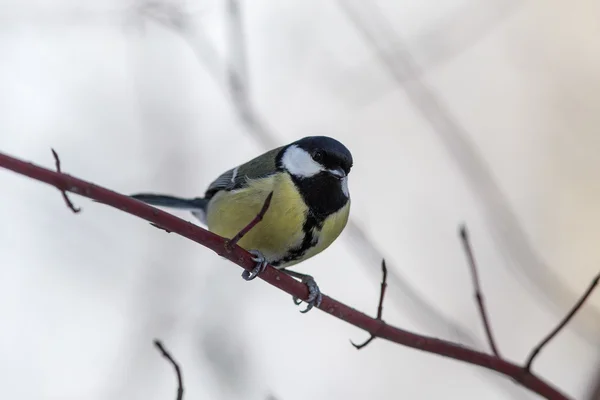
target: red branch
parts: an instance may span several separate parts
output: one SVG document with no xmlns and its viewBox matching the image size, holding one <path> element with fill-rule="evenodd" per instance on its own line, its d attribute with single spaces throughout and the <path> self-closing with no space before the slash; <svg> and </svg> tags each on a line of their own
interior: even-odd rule
<svg viewBox="0 0 600 400">
<path fill-rule="evenodd" d="M 586 291 L 560 323 L 556 326 L 554 330 L 547 335 L 532 351 L 525 364 L 524 370 L 529 371 L 534 360 L 542 349 L 546 345 L 561 331 L 580 309 L 596 287 L 600 280 L 600 275 L 599 273 L 591 283 Z"/>
<path fill-rule="evenodd" d="M 230 249 L 235 245 L 252 229 L 262 220 L 267 211 L 270 206 L 271 201 L 273 196 L 273 192 L 270 192 L 266 198 L 261 209 L 251 222 L 247 225 L 241 230 L 231 239 L 226 242 L 227 247 Z"/>
<path fill-rule="evenodd" d="M 65 190 L 61 190 L 59 189 L 61 192 L 64 201 L 69 209 L 74 213 L 78 213 L 82 210 L 81 209 L 74 206 L 74 205 L 68 196 Z M 54 149 L 51 149 L 55 162 L 55 166 L 58 173 L 62 173 L 61 168 L 61 164 L 60 159 L 57 153 Z"/>
<path fill-rule="evenodd" d="M 382 280 L 380 288 L 380 295 L 376 320 L 380 321 L 381 326 L 386 323 L 382 320 L 383 311 L 383 303 L 385 296 L 387 285 L 387 274 L 388 272 L 385 260 L 382 260 Z M 361 344 L 356 344 L 351 341 L 351 344 L 358 350 L 359 350 L 365 347 L 378 336 L 372 333 L 366 341 Z"/>
<path fill-rule="evenodd" d="M 485 306 L 479 279 L 477 267 L 469 239 L 466 227 L 461 225 L 460 232 L 461 240 L 462 240 L 465 252 L 467 256 L 472 277 L 474 290 L 475 290 L 475 297 L 479 310 L 490 347 L 493 353 L 496 357 L 500 357 L 492 332 L 491 326 Z"/>
<path fill-rule="evenodd" d="M 255 266 L 252 255 L 237 245 L 227 252 L 227 240 L 196 225 L 134 199 L 85 181 L 44 168 L 0 153 L 0 166 L 39 181 L 44 182 L 59 189 L 77 194 L 100 202 L 141 218 L 198 243 L 247 270 L 252 270 Z M 497 372 L 518 382 L 524 387 L 548 399 L 568 399 L 568 397 L 550 384 L 519 365 L 445 340 L 420 335 L 386 324 L 323 294 L 322 304 L 317 308 L 323 311 L 380 338 L 412 348 L 480 366 Z M 279 271 L 269 265 L 260 276 L 261 279 L 293 296 L 306 300 L 309 294 L 306 285 Z"/>
</svg>

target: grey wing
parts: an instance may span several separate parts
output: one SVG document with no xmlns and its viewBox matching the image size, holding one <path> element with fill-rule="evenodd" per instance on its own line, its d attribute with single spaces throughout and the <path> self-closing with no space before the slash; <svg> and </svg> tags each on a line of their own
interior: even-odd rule
<svg viewBox="0 0 600 400">
<path fill-rule="evenodd" d="M 222 174 L 215 180 L 210 184 L 206 191 L 206 198 L 211 197 L 215 193 L 221 190 L 231 190 L 235 185 L 235 181 L 237 173 L 238 167 L 226 171 Z"/>
<path fill-rule="evenodd" d="M 209 199 L 216 193 L 223 190 L 228 191 L 244 187 L 246 183 L 247 179 L 256 179 L 268 176 L 277 172 L 276 165 L 276 158 L 281 148 L 276 148 L 246 163 L 225 172 L 209 185 L 204 198 Z"/>
</svg>

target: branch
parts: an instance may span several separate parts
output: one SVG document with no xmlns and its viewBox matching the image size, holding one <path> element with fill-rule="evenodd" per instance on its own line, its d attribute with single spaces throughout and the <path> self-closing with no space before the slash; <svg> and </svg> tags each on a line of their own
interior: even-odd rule
<svg viewBox="0 0 600 400">
<path fill-rule="evenodd" d="M 570 311 L 550 334 L 547 335 L 531 352 L 527 360 L 524 368 L 526 371 L 530 371 L 533 362 L 539 353 L 564 327 L 574 316 L 581 308 L 598 284 L 600 280 L 600 273 L 593 280 L 586 291 L 573 307 Z"/>
<path fill-rule="evenodd" d="M 66 190 L 58 188 L 61 192 L 63 198 L 68 208 L 75 213 L 79 213 L 81 210 L 81 208 L 76 208 L 69 198 L 66 193 Z M 60 159 L 57 153 L 54 149 L 51 149 L 55 162 L 55 166 L 58 173 L 62 173 L 61 168 L 61 164 Z"/>
<path fill-rule="evenodd" d="M 387 286 L 387 273 L 388 273 L 386 264 L 385 260 L 382 260 L 382 279 L 380 291 L 380 295 L 377 314 L 377 319 L 382 325 L 386 323 L 382 320 L 383 307 L 383 303 Z M 372 341 L 376 338 L 376 334 L 371 334 L 369 338 L 363 343 L 358 345 L 351 341 L 351 344 L 358 350 L 359 350 L 365 347 Z"/>
<path fill-rule="evenodd" d="M 500 357 L 492 332 L 484 302 L 479 280 L 477 268 L 467 231 L 466 226 L 462 225 L 460 228 L 460 234 L 464 249 L 467 256 L 472 276 L 475 293 L 475 297 L 482 320 L 489 344 L 495 357 Z"/>
<path fill-rule="evenodd" d="M 231 239 L 227 240 L 226 245 L 230 250 L 234 246 L 252 229 L 262 220 L 268 209 L 270 205 L 273 196 L 273 192 L 270 192 L 266 198 L 261 209 L 252 221 L 241 230 Z"/>
<path fill-rule="evenodd" d="M 183 386 L 182 376 L 179 364 L 177 362 L 166 349 L 163 345 L 159 340 L 155 339 L 153 343 L 154 343 L 155 347 L 159 350 L 163 357 L 166 358 L 173 367 L 174 368 L 178 383 L 178 387 L 177 391 L 176 400 L 182 400 L 184 391 Z"/>
<path fill-rule="evenodd" d="M 0 153 L 0 166 L 20 174 L 56 187 L 103 203 L 156 224 L 168 230 L 198 243 L 212 250 L 221 256 L 249 271 L 255 267 L 252 255 L 237 245 L 228 251 L 226 239 L 189 222 L 137 200 L 91 183 L 38 166 Z M 379 337 L 401 345 L 476 365 L 495 371 L 518 382 L 524 387 L 544 397 L 554 399 L 567 399 L 567 396 L 539 377 L 517 364 L 444 340 L 413 333 L 381 322 L 324 294 L 319 309 L 337 318 Z M 309 295 L 308 288 L 302 283 L 269 265 L 259 277 L 266 282 L 292 295 L 306 301 Z"/>
</svg>

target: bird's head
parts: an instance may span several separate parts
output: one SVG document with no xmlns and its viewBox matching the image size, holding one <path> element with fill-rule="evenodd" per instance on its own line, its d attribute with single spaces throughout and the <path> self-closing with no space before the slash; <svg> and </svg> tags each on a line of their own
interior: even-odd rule
<svg viewBox="0 0 600 400">
<path fill-rule="evenodd" d="M 326 195 L 336 189 L 342 192 L 345 197 L 349 198 L 347 179 L 353 164 L 352 156 L 349 150 L 340 142 L 332 138 L 324 136 L 312 136 L 303 138 L 288 145 L 282 149 L 278 158 L 278 167 L 288 172 L 304 192 L 310 191 L 311 197 L 319 194 Z"/>
<path fill-rule="evenodd" d="M 353 164 L 352 156 L 349 150 L 340 142 L 332 138 L 324 136 L 312 136 L 303 138 L 285 147 L 282 151 L 280 158 L 280 166 L 293 176 L 301 179 L 312 178 L 320 174 L 329 176 L 339 180 L 345 178 L 349 173 Z"/>
</svg>

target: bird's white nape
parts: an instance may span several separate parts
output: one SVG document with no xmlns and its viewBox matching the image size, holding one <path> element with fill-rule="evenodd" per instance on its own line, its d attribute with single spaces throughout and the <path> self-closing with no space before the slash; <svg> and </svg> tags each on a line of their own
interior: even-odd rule
<svg viewBox="0 0 600 400">
<path fill-rule="evenodd" d="M 291 174 L 295 176 L 304 178 L 314 176 L 323 170 L 323 166 L 315 161 L 313 159 L 309 153 L 295 145 L 291 145 L 286 149 L 281 160 L 283 167 Z"/>
</svg>

